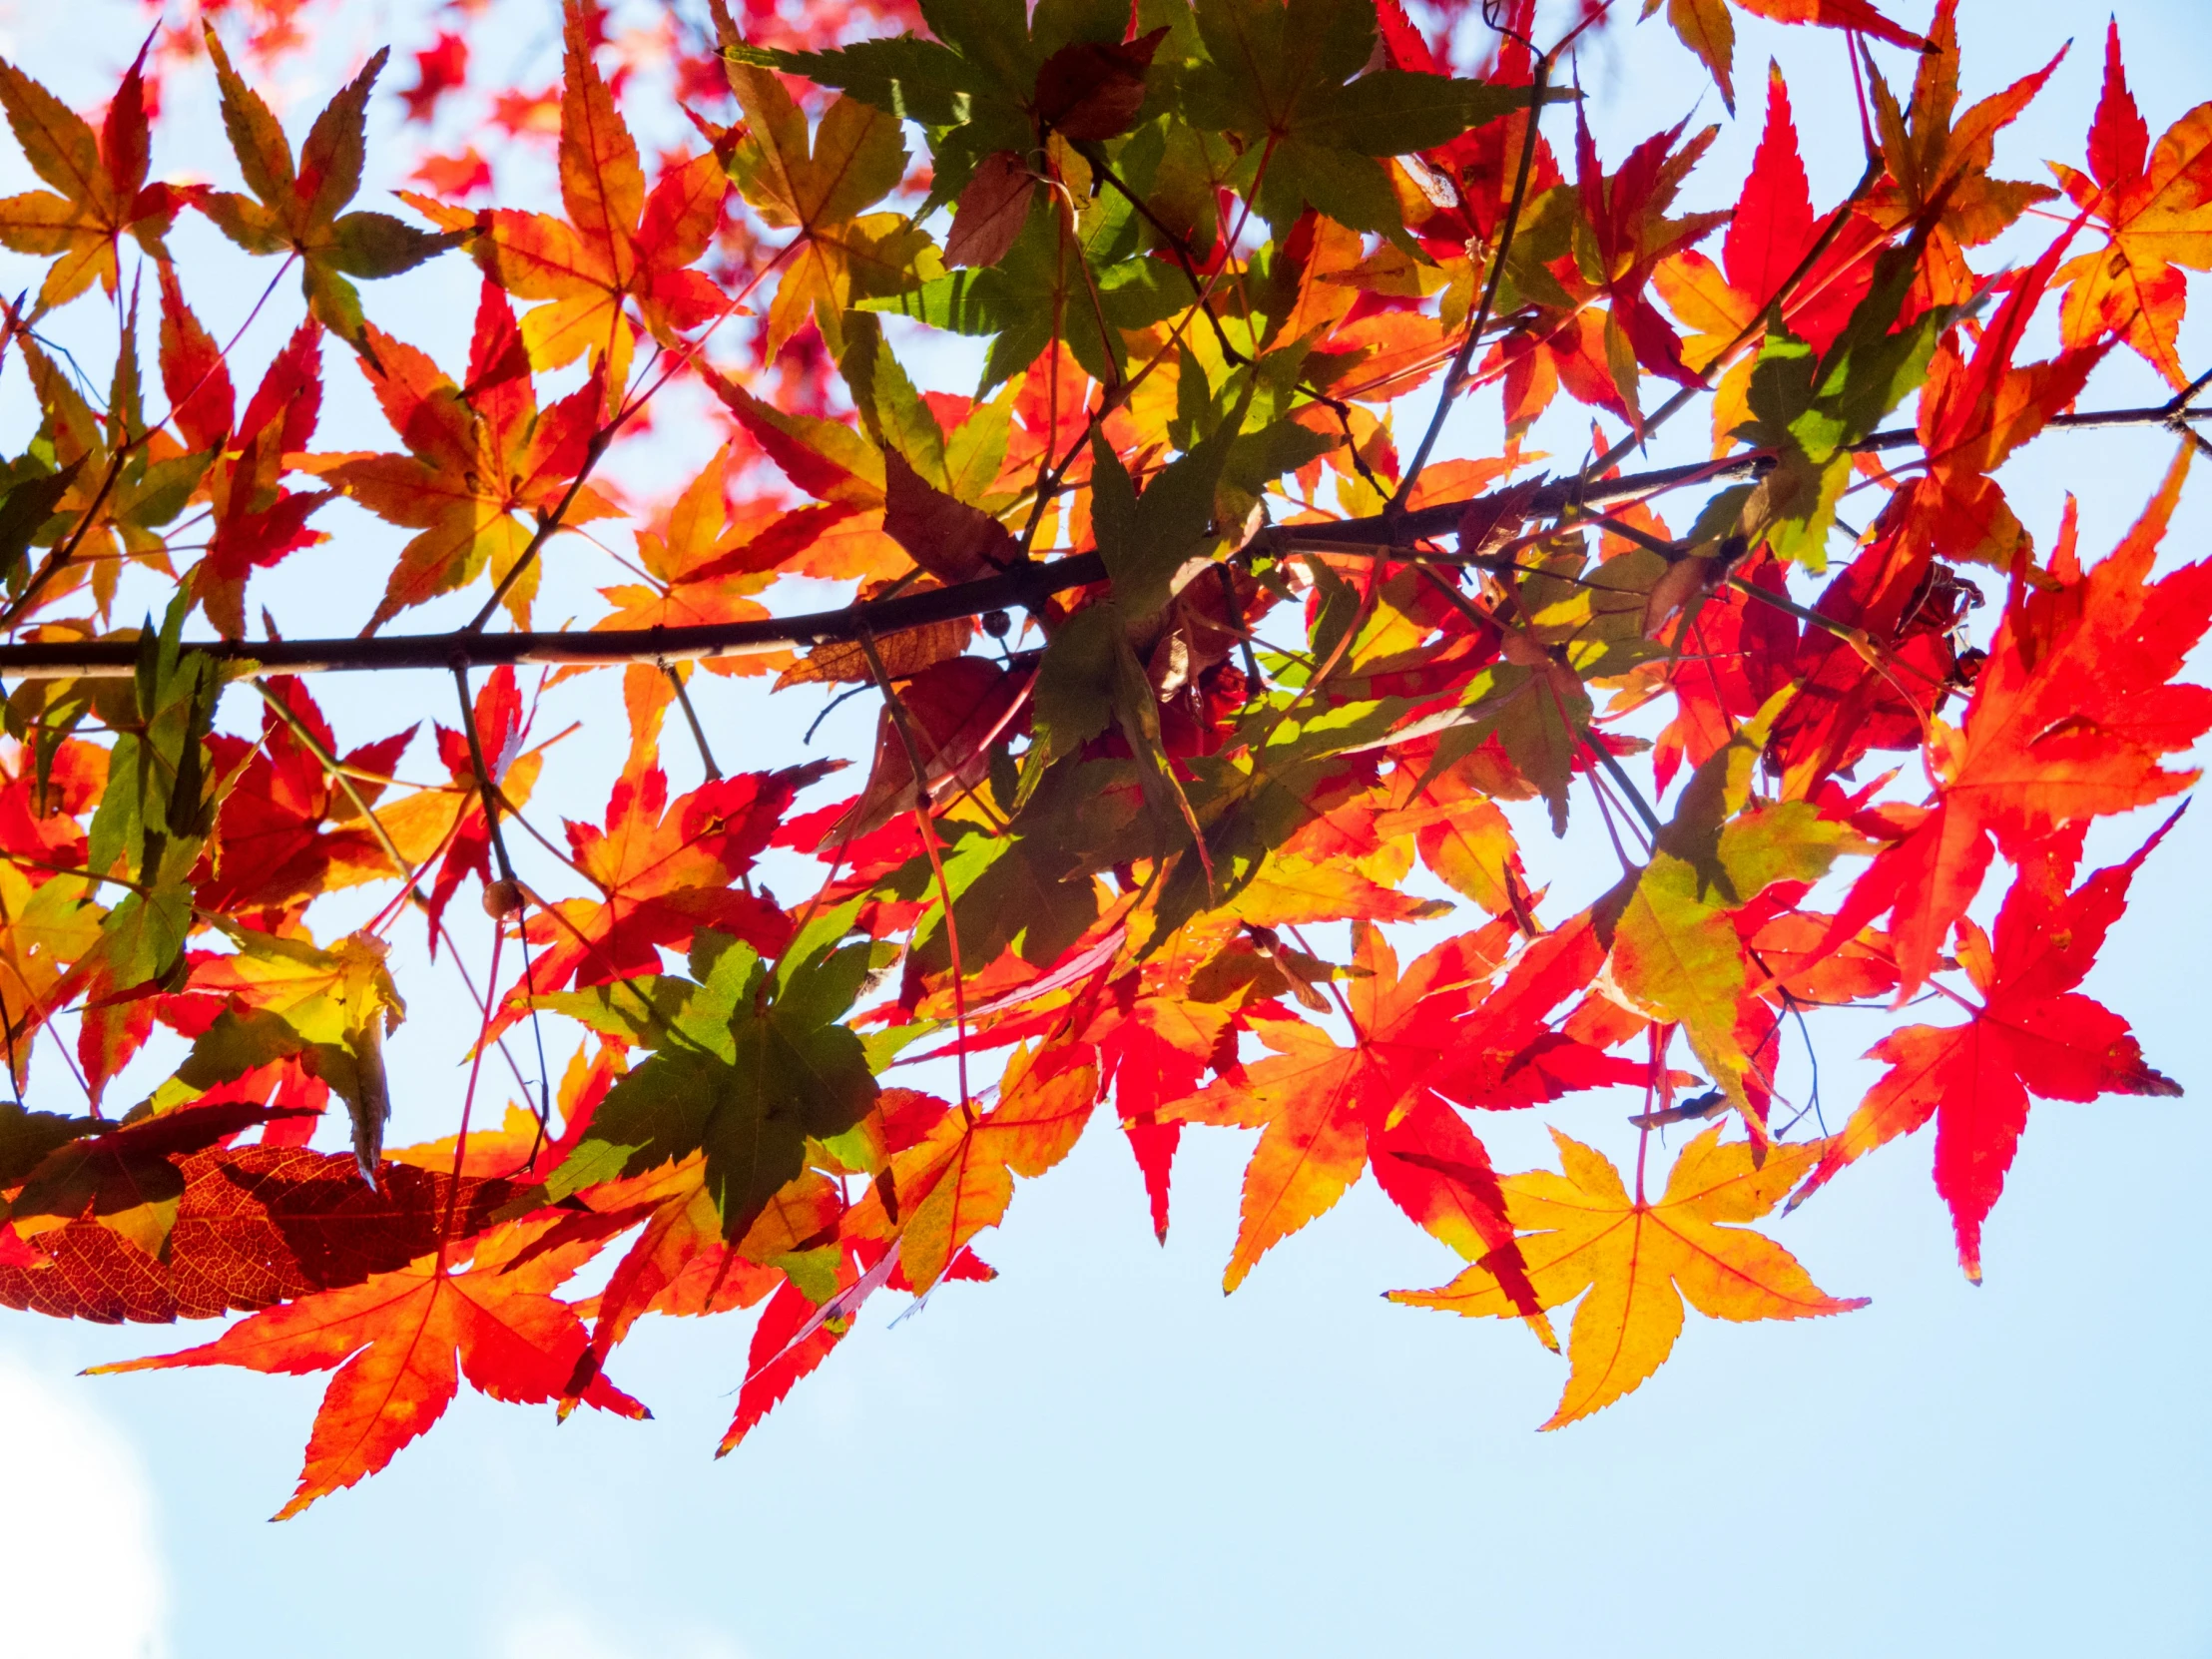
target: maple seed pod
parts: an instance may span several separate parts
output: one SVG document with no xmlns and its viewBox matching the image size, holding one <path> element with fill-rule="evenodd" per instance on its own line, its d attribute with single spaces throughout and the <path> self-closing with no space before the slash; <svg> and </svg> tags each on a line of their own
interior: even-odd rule
<svg viewBox="0 0 2212 1659">
<path fill-rule="evenodd" d="M 499 879 L 487 883 L 482 896 L 482 905 L 487 914 L 495 918 L 504 918 L 522 908 L 523 900 L 518 884 L 509 879 Z"/>
</svg>

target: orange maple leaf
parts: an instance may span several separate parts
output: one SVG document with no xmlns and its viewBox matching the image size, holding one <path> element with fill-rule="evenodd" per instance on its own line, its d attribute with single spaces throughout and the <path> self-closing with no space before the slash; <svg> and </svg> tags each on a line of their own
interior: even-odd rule
<svg viewBox="0 0 2212 1659">
<path fill-rule="evenodd" d="M 665 775 L 656 767 L 616 780 L 602 828 L 570 822 L 567 828 L 576 869 L 601 889 L 597 897 L 566 899 L 531 917 L 530 937 L 545 947 L 531 965 L 527 983 L 540 995 L 559 990 L 574 980 L 587 986 L 659 971 L 658 946 L 684 947 L 699 927 L 716 928 L 773 955 L 789 936 L 791 922 L 773 901 L 733 885 L 749 871 L 799 791 L 830 769 L 819 764 L 713 781 L 670 803 Z M 525 1011 L 518 998 L 501 1011 L 500 1028 Z"/>
<path fill-rule="evenodd" d="M 1403 1120 L 1403 1106 L 1456 1038 L 1451 1022 L 1496 968 L 1494 928 L 1448 940 L 1421 956 L 1400 977 L 1396 957 L 1377 927 L 1355 923 L 1355 965 L 1364 975 L 1352 981 L 1347 1004 L 1354 1035 L 1350 1047 L 1302 1020 L 1255 1020 L 1255 1027 L 1275 1054 L 1218 1080 L 1207 1090 L 1159 1109 L 1160 1119 L 1262 1129 L 1245 1176 L 1239 1235 L 1224 1276 L 1224 1291 L 1234 1291 L 1268 1250 L 1333 1207 L 1368 1167 L 1371 1148 Z M 1468 1168 L 1487 1173 L 1478 1142 L 1469 1134 Z M 1500 1219 L 1492 1243 L 1511 1243 Z M 1480 1180 L 1462 1180 L 1467 1191 L 1479 1195 Z"/>
<path fill-rule="evenodd" d="M 935 267 L 934 249 L 904 215 L 859 212 L 898 187 L 908 161 L 898 119 L 856 99 L 841 96 L 830 106 L 810 147 L 806 118 L 775 72 L 729 61 L 728 79 L 748 121 L 749 135 L 733 152 L 731 170 L 742 192 L 769 227 L 796 230 L 798 239 L 777 258 L 786 265 L 768 313 L 762 356 L 772 361 L 793 333 L 814 316 L 832 350 L 841 349 L 842 319 L 854 299 L 906 285 L 906 271 L 918 260 Z"/>
<path fill-rule="evenodd" d="M 1955 0 L 1939 0 L 1920 62 L 1910 105 L 1903 108 L 1880 75 L 1869 71 L 1876 129 L 1888 175 L 1867 197 L 1862 210 L 1886 231 L 1921 225 L 1928 232 L 1913 304 L 1952 304 L 1966 301 L 1980 284 L 1964 262 L 1962 250 L 1988 243 L 2033 205 L 2056 195 L 2049 187 L 1997 179 L 1989 174 L 1996 134 L 2013 122 L 2043 87 L 2062 56 L 1957 114 L 1959 61 Z"/>
<path fill-rule="evenodd" d="M 732 514 L 725 499 L 725 481 L 734 466 L 733 447 L 726 445 L 670 506 L 663 521 L 637 536 L 637 559 L 655 585 L 627 584 L 600 589 L 615 612 L 596 626 L 607 629 L 634 629 L 714 623 L 766 617 L 769 611 L 752 597 L 767 588 L 787 563 L 851 514 L 847 506 L 819 504 L 788 510 L 770 503 L 748 503 Z M 759 674 L 790 660 L 786 652 L 709 659 L 703 667 L 721 674 Z"/>
<path fill-rule="evenodd" d="M 513 1260 L 543 1226 L 510 1228 L 477 1247 L 466 1271 L 449 1271 L 440 1252 L 352 1287 L 301 1298 L 244 1320 L 215 1342 L 173 1354 L 95 1368 L 97 1374 L 218 1365 L 292 1375 L 337 1369 L 317 1413 L 296 1491 L 276 1517 L 280 1520 L 386 1466 L 397 1451 L 426 1431 L 449 1406 L 462 1377 L 487 1395 L 510 1402 L 535 1403 L 558 1399 L 587 1344 L 583 1324 L 569 1305 L 548 1295 L 596 1249 L 596 1241 Z M 645 1407 L 597 1375 L 583 1396 L 590 1403 L 637 1419 L 649 1415 Z"/>
<path fill-rule="evenodd" d="M 588 351 L 610 389 L 626 385 L 634 338 L 624 310 L 634 300 L 649 334 L 664 345 L 728 312 L 732 301 L 707 276 L 690 268 L 706 253 L 716 230 L 727 185 L 721 159 L 711 150 L 668 167 L 648 194 L 636 146 L 595 63 L 584 8 L 570 2 L 564 21 L 565 76 L 560 105 L 559 183 L 566 220 L 506 208 L 475 214 L 402 193 L 403 199 L 450 231 L 478 230 L 471 251 L 489 277 L 518 298 L 553 301 L 526 312 L 520 327 L 531 365 L 541 369 L 562 366 Z"/>
<path fill-rule="evenodd" d="M 848 1214 L 843 1227 L 845 1238 L 897 1239 L 901 1252 L 899 1270 L 913 1291 L 926 1291 L 955 1264 L 970 1238 L 1003 1219 L 1014 1192 L 1013 1176 L 1038 1177 L 1069 1153 L 1089 1121 L 1099 1093 L 1096 1053 L 1087 1043 L 1063 1043 L 1014 1053 L 1003 1077 L 998 1105 L 979 1115 L 971 1107 L 945 1112 L 925 1134 L 891 1159 L 888 1183 L 879 1181 Z M 886 1184 L 896 1207 L 895 1220 L 883 1197 Z"/>
<path fill-rule="evenodd" d="M 1855 1310 L 1866 1301 L 1827 1297 L 1787 1249 L 1738 1225 L 1767 1215 L 1824 1150 L 1821 1142 L 1771 1146 L 1761 1158 L 1748 1140 L 1721 1145 L 1718 1124 L 1689 1143 L 1675 1162 L 1663 1197 L 1654 1203 L 1628 1191 L 1614 1165 L 1599 1152 L 1553 1129 L 1565 1174 L 1533 1170 L 1501 1182 L 1531 1286 L 1544 1309 L 1555 1309 L 1580 1297 L 1569 1336 L 1570 1377 L 1547 1430 L 1588 1415 L 1639 1387 L 1668 1358 L 1683 1326 L 1683 1299 L 1709 1318 L 1737 1321 L 1803 1318 Z M 1436 1292 L 1389 1292 L 1391 1301 L 1476 1317 L 1517 1317 L 1521 1312 L 1496 1274 L 1478 1262 Z"/>
<path fill-rule="evenodd" d="M 2069 262 L 2059 276 L 2070 284 L 2061 313 L 2062 334 L 2067 345 L 2082 345 L 2108 329 L 2117 333 L 2178 388 L 2189 383 L 2176 343 L 2187 297 L 2181 267 L 2212 271 L 2212 102 L 2200 104 L 2178 119 L 2151 149 L 2146 124 L 2127 86 L 2116 20 L 2109 23 L 2103 91 L 2088 137 L 2089 174 L 2050 164 L 2066 194 L 2107 234 L 2107 248 Z"/>
<path fill-rule="evenodd" d="M 520 333 L 503 294 L 488 280 L 482 287 L 465 384 L 457 386 L 421 351 L 365 325 L 376 355 L 359 363 L 388 419 L 411 453 L 341 458 L 320 464 L 325 478 L 381 518 L 419 532 L 403 549 L 370 625 L 373 629 L 402 610 L 472 583 L 488 566 L 495 581 L 504 579 L 530 545 L 537 527 L 516 514 L 548 515 L 565 503 L 564 524 L 610 515 L 615 509 L 575 479 L 588 460 L 603 396 L 596 377 L 541 414 Z M 505 601 L 518 626 L 527 627 L 540 572 L 534 564 L 509 589 Z"/>
</svg>

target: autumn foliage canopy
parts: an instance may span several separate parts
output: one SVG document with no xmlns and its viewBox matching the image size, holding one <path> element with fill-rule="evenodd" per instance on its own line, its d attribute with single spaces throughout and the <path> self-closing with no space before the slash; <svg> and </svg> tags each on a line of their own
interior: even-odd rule
<svg viewBox="0 0 2212 1659">
<path fill-rule="evenodd" d="M 1405 1306 L 1509 1322 L 1563 1356 L 1556 1427 L 1622 1399 L 1668 1359 L 1685 1319 L 1792 1320 L 1849 1312 L 1772 1233 L 1779 1215 L 1917 1136 L 1971 1278 L 2033 1101 L 2179 1092 L 2082 982 L 2165 831 L 2148 816 L 2123 862 L 2083 869 L 2091 824 L 2181 796 L 2212 694 L 2176 679 L 2212 617 L 2212 566 L 2158 560 L 2202 418 L 2178 336 L 2192 275 L 2212 268 L 2212 105 L 2146 120 L 2113 29 L 2085 145 L 2034 182 L 1992 176 L 1995 145 L 2051 72 L 1963 101 L 1952 0 L 1910 29 L 1870 0 L 1669 0 L 1664 9 L 1449 0 L 962 0 L 664 13 L 649 42 L 570 0 L 557 85 L 486 85 L 467 0 L 408 64 L 370 57 L 322 109 L 276 115 L 262 90 L 309 29 L 299 0 L 253 0 L 159 26 L 102 109 L 80 114 L 0 60 L 0 107 L 41 188 L 0 201 L 10 280 L 0 351 L 40 416 L 0 457 L 0 1023 L 15 1099 L 0 1103 L 0 1303 L 59 1318 L 158 1323 L 242 1315 L 210 1343 L 132 1364 L 331 1373 L 288 1514 L 381 1468 L 467 1385 L 503 1400 L 645 1414 L 617 1380 L 638 1319 L 756 1311 L 727 1452 L 842 1342 L 870 1297 L 992 1278 L 986 1233 L 1087 1134 L 1125 1140 L 1163 1239 L 1184 1137 L 1236 1129 L 1250 1147 L 1227 1291 L 1365 1179 L 1442 1248 Z M 1758 141 L 1748 176 L 1719 178 L 1690 122 L 1608 155 L 1589 126 L 1577 53 L 1672 26 Z M 2016 516 L 1993 472 L 2096 424 L 2173 448 L 2167 479 L 2116 548 Z M 236 178 L 163 179 L 160 95 L 211 71 Z M 431 262 L 474 272 L 466 360 L 421 345 L 380 284 Z M 542 698 L 581 676 L 629 747 L 609 795 L 578 789 Z M 380 599 L 363 614 L 277 617 L 256 593 L 274 571 L 375 558 Z M 431 155 L 417 137 L 449 98 L 472 98 L 548 188 L 501 194 L 477 145 Z M 1785 1084 L 1788 1044 L 1865 1043 L 1880 1075 L 1848 1117 Z M 476 1039 L 453 1065 L 386 1066 L 409 997 L 463 998 Z M 340 739 L 310 686 L 317 672 L 380 673 L 413 726 Z M 1833 84 L 1756 75 L 1735 37 L 1777 23 L 1829 30 Z M 1841 201 L 1812 196 L 1797 125 L 1815 95 L 1866 165 Z M 1552 1126 L 1556 1168 L 1493 1169 L 1484 1125 L 1532 1109 Z M 844 694 L 875 715 L 872 747 L 823 760 L 802 726 Z M 335 450 L 317 420 L 337 380 L 382 411 L 380 448 Z M 251 314 L 184 254 L 215 233 L 260 263 Z M 749 677 L 783 725 L 718 731 L 702 676 Z M 637 480 L 677 415 L 718 447 L 673 488 Z M 435 1092 L 442 1139 L 384 1146 L 396 1088 Z M 2171 387 L 2149 407 L 2098 401 L 2099 371 L 2137 358 Z M 1628 1113 L 1639 1135 L 1632 1169 L 1578 1139 Z M 56 331 L 107 308 L 114 350 L 95 362 Z M 1571 816 L 1603 826 L 1603 867 L 1558 850 Z M 1695 423 L 1695 460 L 1654 469 L 1647 441 Z M 540 603 L 555 575 L 601 597 L 574 619 Z M 1526 447 L 1546 412 L 1579 455 Z"/>
</svg>

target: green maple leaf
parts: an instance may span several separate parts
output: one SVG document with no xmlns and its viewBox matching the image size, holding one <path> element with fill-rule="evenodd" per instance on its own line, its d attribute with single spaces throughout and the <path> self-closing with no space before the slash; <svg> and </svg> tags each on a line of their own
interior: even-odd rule
<svg viewBox="0 0 2212 1659">
<path fill-rule="evenodd" d="M 803 76 L 930 130 L 934 176 L 928 210 L 957 196 L 984 157 L 998 151 L 1026 152 L 1038 143 L 1034 110 L 1039 71 L 1054 54 L 1072 45 L 1121 42 L 1130 12 L 1119 0 L 1040 0 L 1032 16 L 1020 0 L 922 0 L 920 11 L 935 40 L 908 35 L 867 41 L 828 52 L 790 52 L 725 43 L 726 55 Z"/>
<path fill-rule="evenodd" d="M 1742 1045 L 1740 1009 L 1752 981 L 1749 961 L 1730 915 L 1778 881 L 1818 881 L 1837 857 L 1862 845 L 1847 827 L 1824 820 L 1810 802 L 1758 803 L 1751 792 L 1758 761 L 1774 722 L 1795 692 L 1786 689 L 1697 770 L 1619 913 L 1610 942 L 1612 975 L 1623 997 L 1649 1018 L 1677 1023 L 1719 1086 L 1753 1125 L 1762 1121 L 1746 1087 L 1756 1065 Z"/>
<path fill-rule="evenodd" d="M 803 937 L 774 969 L 746 944 L 702 931 L 691 957 L 696 979 L 660 977 L 626 981 L 544 999 L 545 1005 L 652 1048 L 649 1058 L 617 1083 L 594 1114 L 589 1131 L 547 1184 L 548 1201 L 700 1152 L 705 1153 L 705 1183 L 720 1212 L 726 1238 L 740 1240 L 776 1192 L 802 1172 L 808 1138 L 829 1138 L 849 1129 L 868 1112 L 878 1092 L 860 1039 L 837 1020 L 857 994 L 871 955 L 865 942 L 837 948 L 834 937 L 805 952 Z"/>
<path fill-rule="evenodd" d="M 1527 90 L 1385 67 L 1361 75 L 1376 51 L 1375 9 L 1362 0 L 1198 0 L 1195 19 L 1208 60 L 1184 68 L 1181 86 L 1184 115 L 1198 128 L 1232 133 L 1244 142 L 1244 186 L 1257 186 L 1258 211 L 1282 234 L 1308 205 L 1349 228 L 1403 237 L 1402 221 L 1382 158 L 1437 148 L 1468 129 L 1527 106 Z"/>
<path fill-rule="evenodd" d="M 1918 243 L 1884 253 L 1869 292 L 1825 354 L 1819 355 L 1772 317 L 1748 389 L 1753 420 L 1738 427 L 1736 437 L 1774 451 L 1778 463 L 1754 491 L 1746 517 L 1761 527 L 1778 556 L 1803 562 L 1816 573 L 1825 568 L 1825 541 L 1850 472 L 1852 447 L 1863 440 L 1927 378 L 1940 334 L 1968 307 L 1934 306 L 1903 327 L 1895 327 L 1918 269 Z"/>
</svg>

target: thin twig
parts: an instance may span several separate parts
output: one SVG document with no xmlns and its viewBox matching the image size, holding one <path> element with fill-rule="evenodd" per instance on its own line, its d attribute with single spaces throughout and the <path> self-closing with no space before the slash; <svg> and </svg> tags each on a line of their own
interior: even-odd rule
<svg viewBox="0 0 2212 1659">
<path fill-rule="evenodd" d="M 1388 506 L 1387 515 L 1394 519 L 1404 508 L 1439 436 L 1453 401 L 1462 388 L 1467 372 L 1500 290 L 1520 215 L 1524 207 L 1553 58 L 1549 53 L 1536 58 L 1532 72 L 1529 104 L 1512 191 L 1501 227 L 1498 245 L 1475 315 L 1446 374 L 1428 424 Z"/>
<path fill-rule="evenodd" d="M 711 781 L 720 781 L 724 776 L 712 752 L 701 722 L 688 695 L 684 677 L 673 664 L 663 661 L 658 665 L 672 686 L 677 701 L 685 717 L 701 758 L 706 777 Z"/>
</svg>

